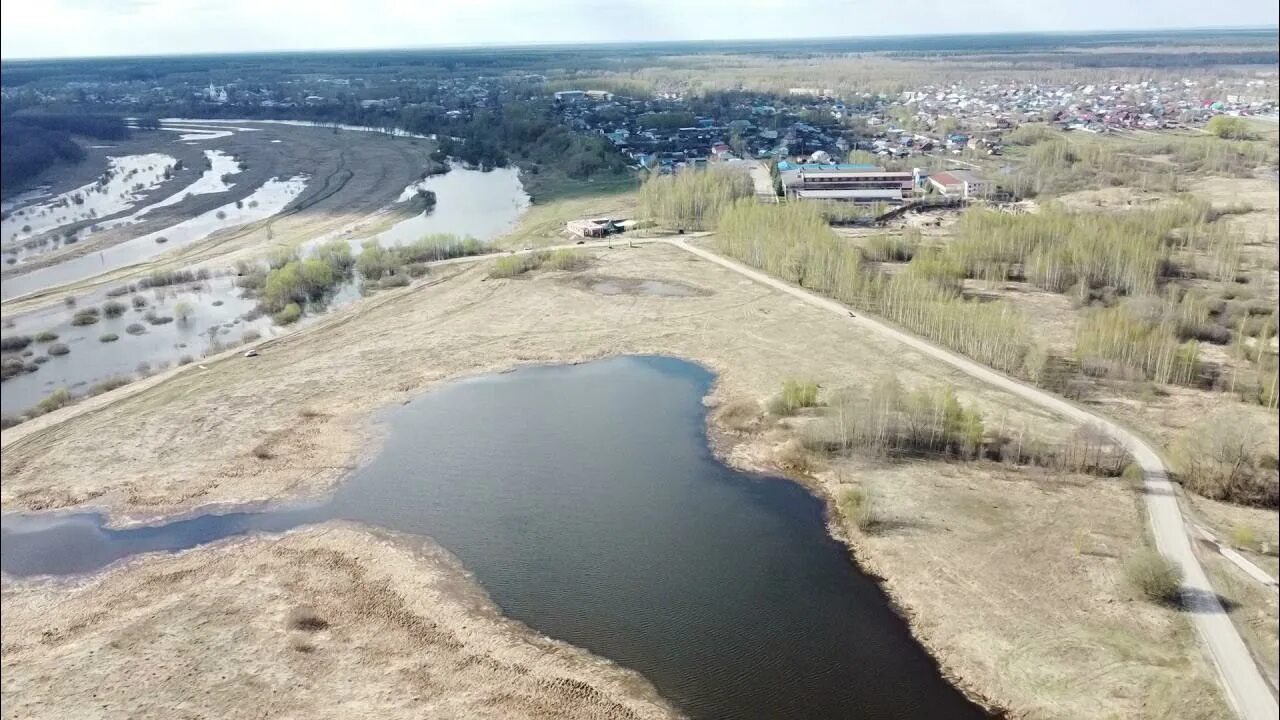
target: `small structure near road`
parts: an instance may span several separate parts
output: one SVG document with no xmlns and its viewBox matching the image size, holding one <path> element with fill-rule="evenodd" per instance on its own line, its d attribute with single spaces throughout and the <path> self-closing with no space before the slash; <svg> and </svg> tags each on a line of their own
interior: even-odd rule
<svg viewBox="0 0 1280 720">
<path fill-rule="evenodd" d="M 638 221 L 632 220 L 618 220 L 610 218 L 596 218 L 594 219 L 582 219 L 569 221 L 566 225 L 568 232 L 575 236 L 585 238 L 602 238 L 612 234 L 621 233 L 638 227 Z"/>
</svg>

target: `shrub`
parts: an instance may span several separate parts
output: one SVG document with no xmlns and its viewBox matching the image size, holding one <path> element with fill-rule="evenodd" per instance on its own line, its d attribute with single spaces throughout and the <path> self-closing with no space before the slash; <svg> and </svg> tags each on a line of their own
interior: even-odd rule
<svg viewBox="0 0 1280 720">
<path fill-rule="evenodd" d="M 1133 589 L 1152 602 L 1165 603 L 1175 602 L 1179 598 L 1182 579 L 1181 568 L 1154 550 L 1144 549 L 1132 556 L 1124 565 L 1125 579 Z"/>
<path fill-rule="evenodd" d="M 270 444 L 270 440 L 268 439 L 257 444 L 251 451 L 254 457 L 261 460 L 268 460 L 274 457 Z"/>
<path fill-rule="evenodd" d="M 1238 117 L 1220 115 L 1212 118 L 1205 127 L 1206 131 L 1220 138 L 1229 139 L 1250 139 L 1253 135 L 1246 121 Z"/>
<path fill-rule="evenodd" d="M 545 262 L 549 255 L 546 251 L 517 255 L 512 255 L 498 259 L 489 273 L 490 278 L 508 278 L 515 277 L 538 268 Z"/>
<path fill-rule="evenodd" d="M 1234 525 L 1230 531 L 1230 542 L 1234 547 L 1247 550 L 1256 550 L 1258 543 L 1257 534 L 1252 527 L 1245 525 Z"/>
<path fill-rule="evenodd" d="M 115 318 L 123 315 L 127 308 L 126 304 L 112 300 L 105 303 L 102 307 L 102 314 L 108 318 Z"/>
<path fill-rule="evenodd" d="M 131 299 L 132 308 L 139 309 L 145 308 L 148 304 L 147 299 L 141 295 L 133 295 Z"/>
<path fill-rule="evenodd" d="M 90 387 L 89 391 L 89 395 L 94 396 L 99 395 L 129 384 L 131 381 L 128 377 L 120 376 L 113 376 Z"/>
<path fill-rule="evenodd" d="M 198 270 L 185 269 L 181 270 L 155 271 L 137 283 L 138 288 L 145 289 L 209 279 L 211 273 L 208 269 L 202 268 Z"/>
<path fill-rule="evenodd" d="M 566 271 L 576 271 L 581 270 L 589 266 L 590 262 L 590 258 L 584 253 L 571 249 L 561 249 L 552 253 L 546 262 L 553 270 Z"/>
<path fill-rule="evenodd" d="M 42 331 L 35 336 L 35 342 L 44 343 L 52 342 L 58 339 L 59 336 L 55 333 L 51 331 Z"/>
<path fill-rule="evenodd" d="M 69 391 L 65 388 L 58 388 L 52 392 L 38 403 L 35 409 L 38 414 L 45 414 L 66 406 L 72 402 L 72 398 Z"/>
<path fill-rule="evenodd" d="M 132 289 L 128 286 L 116 286 L 106 291 L 106 296 L 110 298 L 119 297 L 130 293 Z"/>
<path fill-rule="evenodd" d="M 7 357 L 0 361 L 0 380 L 8 379 L 20 375 L 26 371 L 26 365 L 20 358 L 14 357 Z"/>
<path fill-rule="evenodd" d="M 181 366 L 190 364 L 194 362 L 194 358 L 190 355 L 183 355 L 178 359 L 177 364 Z"/>
<path fill-rule="evenodd" d="M 119 336 L 114 333 L 105 333 L 99 337 L 99 341 L 105 343 L 114 342 L 118 340 Z"/>
<path fill-rule="evenodd" d="M 185 324 L 189 321 L 194 311 L 194 306 L 189 302 L 185 301 L 177 302 L 174 308 L 174 312 L 178 322 Z"/>
<path fill-rule="evenodd" d="M 131 335 L 140 335 L 146 333 L 146 327 L 140 323 L 131 323 L 125 328 L 125 332 Z"/>
<path fill-rule="evenodd" d="M 74 315 L 71 324 L 75 326 L 83 326 L 98 323 L 100 311 L 96 308 L 87 308 L 77 311 Z"/>
<path fill-rule="evenodd" d="M 1140 491 L 1145 481 L 1145 474 L 1141 466 L 1137 463 L 1131 462 L 1124 467 L 1121 477 L 1126 481 L 1134 491 Z"/>
<path fill-rule="evenodd" d="M 1280 506 L 1280 486 L 1274 459 L 1267 459 L 1269 443 L 1274 443 L 1274 433 L 1246 414 L 1228 410 L 1217 413 L 1189 426 L 1171 444 L 1170 453 L 1172 464 L 1178 479 L 1187 489 L 1212 499 L 1225 500 L 1274 508 Z"/>
<path fill-rule="evenodd" d="M 69 354 L 70 350 L 66 344 L 62 343 L 52 343 L 47 349 L 48 354 L 52 356 L 61 356 Z"/>
<path fill-rule="evenodd" d="M 742 399 L 725 405 L 716 412 L 716 421 L 721 425 L 732 431 L 743 432 L 750 430 L 760 418 L 760 403 L 753 399 Z"/>
<path fill-rule="evenodd" d="M 384 288 L 404 287 L 410 285 L 410 280 L 407 274 L 402 273 L 398 273 L 384 276 L 378 283 L 378 286 Z"/>
<path fill-rule="evenodd" d="M 855 527 L 864 532 L 874 524 L 875 518 L 871 496 L 865 490 L 855 487 L 850 487 L 841 492 L 837 501 L 837 507 L 845 519 Z"/>
<path fill-rule="evenodd" d="M 302 308 L 296 303 L 288 303 L 280 312 L 276 313 L 273 317 L 274 322 L 281 325 L 286 325 L 291 324 L 299 320 L 302 315 Z"/>
<path fill-rule="evenodd" d="M 17 336 L 11 336 L 0 338 L 0 351 L 7 352 L 13 352 L 22 350 L 32 343 L 32 339 L 30 336 L 21 335 Z"/>
<path fill-rule="evenodd" d="M 299 606 L 290 611 L 287 621 L 288 626 L 292 629 L 313 632 L 329 628 L 329 622 L 323 619 L 314 608 L 307 606 Z"/>
<path fill-rule="evenodd" d="M 401 263 L 431 262 L 485 253 L 486 247 L 473 237 L 461 238 L 455 235 L 437 234 L 424 237 L 412 243 L 391 249 Z"/>
<path fill-rule="evenodd" d="M 154 311 L 149 311 L 144 315 L 144 319 L 151 325 L 163 325 L 173 322 L 173 318 L 170 316 L 164 316 L 160 315 Z"/>
<path fill-rule="evenodd" d="M 241 338 L 243 343 L 248 343 L 256 341 L 261 338 L 261 334 L 259 331 L 252 329 L 243 331 Z"/>
<path fill-rule="evenodd" d="M 816 464 L 813 456 L 809 451 L 799 440 L 793 439 L 788 441 L 775 451 L 775 461 L 782 469 L 803 475 L 811 473 L 815 468 Z"/>
<path fill-rule="evenodd" d="M 814 383 L 789 380 L 784 382 L 783 389 L 780 395 L 770 400 L 769 411 L 776 415 L 790 415 L 800 408 L 811 407 L 817 404 L 817 398 L 818 386 Z"/>
<path fill-rule="evenodd" d="M 395 271 L 400 266 L 399 258 L 389 249 L 384 247 L 375 241 L 365 243 L 356 262 L 356 270 L 365 278 L 374 281 L 381 279 L 385 274 Z"/>
</svg>

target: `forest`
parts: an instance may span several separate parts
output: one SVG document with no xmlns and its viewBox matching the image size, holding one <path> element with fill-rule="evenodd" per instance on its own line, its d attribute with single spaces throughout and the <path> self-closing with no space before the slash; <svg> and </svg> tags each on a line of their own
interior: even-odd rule
<svg viewBox="0 0 1280 720">
<path fill-rule="evenodd" d="M 128 137 L 128 131 L 121 117 L 93 114 L 15 112 L 5 112 L 0 127 L 0 140 L 4 149 L 0 156 L 0 184 L 22 183 L 58 163 L 78 163 L 85 157 L 83 148 L 73 139 L 74 135 L 103 139 L 117 140 Z"/>
</svg>

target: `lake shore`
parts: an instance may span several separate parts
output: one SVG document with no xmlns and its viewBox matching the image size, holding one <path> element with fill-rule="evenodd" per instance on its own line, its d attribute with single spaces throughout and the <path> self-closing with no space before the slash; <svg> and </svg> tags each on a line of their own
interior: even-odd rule
<svg viewBox="0 0 1280 720">
<path fill-rule="evenodd" d="M 81 716 L 90 711 L 105 716 L 172 715 L 176 712 L 195 717 L 300 716 L 327 718 L 370 717 L 574 718 L 586 720 L 678 718 L 642 676 L 545 636 L 504 617 L 453 556 L 426 539 L 378 532 L 347 523 L 329 522 L 277 535 L 259 535 L 210 545 L 175 555 L 150 555 L 76 581 L 5 583 L 3 616 L 5 717 L 50 718 Z"/>
<path fill-rule="evenodd" d="M 867 386 L 891 371 L 907 386 L 942 383 L 953 386 L 963 402 L 1012 427 L 1031 427 L 1049 440 L 1070 432 L 1064 423 L 881 339 L 859 336 L 845 324 L 670 247 L 602 250 L 583 274 L 542 273 L 510 280 L 488 280 L 485 266 L 448 268 L 407 288 L 376 296 L 300 331 L 265 343 L 255 359 L 231 354 L 157 377 L 3 432 L 4 504 L 8 510 L 101 506 L 123 523 L 215 504 L 291 499 L 323 494 L 378 443 L 372 413 L 452 378 L 539 363 L 571 362 L 627 353 L 667 354 L 695 360 L 719 375 L 708 402 L 718 407 L 742 399 L 766 400 L 786 379 L 811 379 L 828 388 Z M 1118 560 L 1141 535 L 1143 524 L 1131 494 L 1119 484 L 933 461 L 906 464 L 850 461 L 828 469 L 811 480 L 829 497 L 852 480 L 875 488 L 887 516 L 900 518 L 898 531 L 853 540 L 859 563 L 876 572 L 947 674 L 978 698 L 1026 717 L 1087 717 L 1103 710 L 1125 717 L 1217 717 L 1220 706 L 1210 674 L 1178 614 L 1127 600 L 1118 588 Z M 739 468 L 776 470 L 776 451 L 791 435 L 783 425 L 729 439 L 710 433 L 728 462 Z M 642 293 L 643 283 L 613 284 L 636 292 L 596 293 L 580 278 L 593 275 L 680 284 L 700 291 L 683 297 Z M 1055 642 L 1027 633 L 1054 617 Z M 1112 668 L 1104 688 L 1089 679 L 1101 665 Z M 1011 527 L 1028 545 L 998 540 Z"/>
</svg>

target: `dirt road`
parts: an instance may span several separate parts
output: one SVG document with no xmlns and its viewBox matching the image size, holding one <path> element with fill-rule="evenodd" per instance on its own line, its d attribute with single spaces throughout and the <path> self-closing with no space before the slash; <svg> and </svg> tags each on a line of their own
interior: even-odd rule
<svg viewBox="0 0 1280 720">
<path fill-rule="evenodd" d="M 1228 698 L 1240 716 L 1246 720 L 1275 720 L 1278 711 L 1277 702 L 1194 554 L 1180 507 L 1166 467 L 1155 450 L 1134 433 L 1053 395 L 1003 375 L 981 364 L 945 350 L 917 337 L 862 315 L 853 316 L 847 307 L 680 240 L 664 240 L 672 245 L 813 305 L 843 316 L 856 326 L 895 340 L 972 376 L 1069 418 L 1099 427 L 1127 447 L 1144 471 L 1144 500 L 1158 550 L 1181 568 L 1184 576 L 1183 595 L 1187 610 L 1219 673 Z"/>
</svg>

